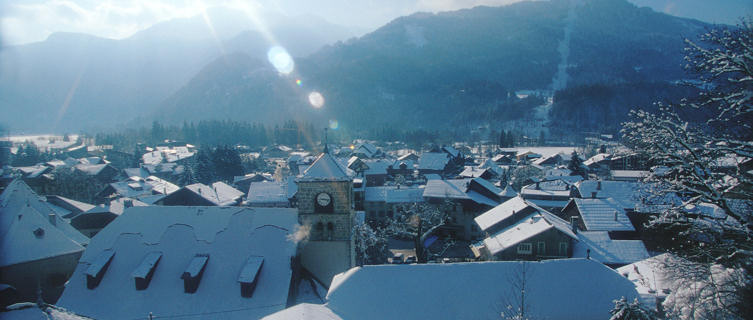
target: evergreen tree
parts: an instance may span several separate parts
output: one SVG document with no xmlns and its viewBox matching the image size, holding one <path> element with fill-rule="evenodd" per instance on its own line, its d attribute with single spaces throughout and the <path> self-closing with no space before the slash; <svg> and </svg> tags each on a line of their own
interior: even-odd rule
<svg viewBox="0 0 753 320">
<path fill-rule="evenodd" d="M 578 155 L 577 151 L 573 150 L 571 154 L 571 159 L 569 163 L 567 168 L 572 171 L 571 175 L 579 175 L 585 178 L 586 174 L 582 159 Z"/>
<path fill-rule="evenodd" d="M 198 182 L 205 184 L 209 184 L 216 181 L 216 178 L 214 170 L 214 165 L 211 159 L 211 152 L 210 148 L 202 147 L 197 152 L 195 156 L 196 158 L 195 166 L 192 172 Z"/>
</svg>

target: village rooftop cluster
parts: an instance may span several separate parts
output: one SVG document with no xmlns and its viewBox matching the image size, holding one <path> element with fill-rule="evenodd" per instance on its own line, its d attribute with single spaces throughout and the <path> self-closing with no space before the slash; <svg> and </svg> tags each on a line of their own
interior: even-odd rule
<svg viewBox="0 0 753 320">
<path fill-rule="evenodd" d="M 680 258 L 662 252 L 662 236 L 644 232 L 644 224 L 664 209 L 682 202 L 682 195 L 654 197 L 646 177 L 662 170 L 606 136 L 590 139 L 591 147 L 529 147 L 503 148 L 457 144 L 411 150 L 398 143 L 356 141 L 351 145 L 324 145 L 321 152 L 308 151 L 277 145 L 257 150 L 235 148 L 266 165 L 258 171 L 211 183 L 185 183 L 179 178 L 194 166 L 197 149 L 193 145 L 172 141 L 143 148 L 137 167 L 116 167 L 109 159 L 116 158 L 119 151 L 73 139 L 40 145 L 41 150 L 56 154 L 53 160 L 28 166 L 9 166 L 22 144 L 3 140 L 0 156 L 2 166 L 0 284 L 5 317 L 12 319 L 42 314 L 97 319 L 126 319 L 172 317 L 202 318 L 335 319 L 436 318 L 484 318 L 525 314 L 536 318 L 605 319 L 617 299 L 637 300 L 647 309 L 662 313 L 662 301 L 680 288 L 665 275 L 660 263 Z M 64 171 L 91 186 L 90 203 L 54 194 Z M 726 221 L 725 212 L 710 204 L 687 207 L 687 211 L 710 221 Z M 380 256 L 376 243 L 385 243 L 387 255 Z M 364 226 L 371 230 L 393 230 L 364 236 Z"/>
</svg>

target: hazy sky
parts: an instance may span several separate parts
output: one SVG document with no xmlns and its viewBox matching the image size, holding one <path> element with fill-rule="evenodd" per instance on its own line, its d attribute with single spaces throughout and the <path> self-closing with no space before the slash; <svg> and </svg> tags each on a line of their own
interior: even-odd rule
<svg viewBox="0 0 753 320">
<path fill-rule="evenodd" d="M 357 27 L 367 30 L 372 30 L 399 16 L 419 11 L 437 12 L 484 5 L 503 5 L 521 0 L 244 0 L 101 0 L 0 0 L 0 40 L 6 45 L 19 44 L 44 40 L 51 33 L 61 31 L 86 33 L 109 38 L 123 38 L 158 22 L 180 17 L 188 17 L 201 14 L 206 7 L 224 6 L 262 14 L 266 12 L 278 12 L 292 16 L 304 14 L 313 14 L 340 25 Z M 641 6 L 650 6 L 656 10 L 675 15 L 695 18 L 709 22 L 734 24 L 741 15 L 753 15 L 753 0 L 629 0 Z"/>
</svg>

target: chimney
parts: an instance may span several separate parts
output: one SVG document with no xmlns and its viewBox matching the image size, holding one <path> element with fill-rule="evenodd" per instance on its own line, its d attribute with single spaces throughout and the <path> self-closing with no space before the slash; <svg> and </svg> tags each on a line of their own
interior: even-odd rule
<svg viewBox="0 0 753 320">
<path fill-rule="evenodd" d="M 601 190 L 602 188 L 602 184 L 600 179 L 598 182 L 597 180 L 597 190 Z"/>
<path fill-rule="evenodd" d="M 48 216 L 50 224 L 53 224 L 51 225 L 56 226 L 56 215 L 52 213 L 51 212 Z"/>
<path fill-rule="evenodd" d="M 536 182 L 536 190 L 540 190 L 540 183 L 538 182 Z"/>
<path fill-rule="evenodd" d="M 591 198 L 594 199 L 596 198 L 597 192 L 595 191 L 591 193 Z"/>
<path fill-rule="evenodd" d="M 618 213 L 615 209 L 614 214 L 614 221 L 618 221 Z"/>
<path fill-rule="evenodd" d="M 590 261 L 590 251 L 592 250 L 588 249 L 587 250 L 587 254 L 586 259 L 589 259 Z"/>
<path fill-rule="evenodd" d="M 570 218 L 570 222 L 573 233 L 577 233 L 578 231 L 578 217 L 574 216 L 571 216 Z"/>
</svg>

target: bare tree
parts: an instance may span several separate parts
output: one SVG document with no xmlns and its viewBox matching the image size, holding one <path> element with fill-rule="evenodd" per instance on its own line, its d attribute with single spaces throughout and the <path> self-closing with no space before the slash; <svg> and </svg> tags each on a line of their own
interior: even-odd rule
<svg viewBox="0 0 753 320">
<path fill-rule="evenodd" d="M 502 299 L 502 303 L 503 307 L 501 313 L 501 318 L 508 320 L 524 320 L 533 319 L 532 312 L 529 301 L 531 292 L 528 283 L 533 276 L 529 263 L 525 261 L 516 262 L 516 266 L 513 273 L 510 274 L 508 282 L 508 293 Z"/>
<path fill-rule="evenodd" d="M 753 297 L 753 185 L 751 162 L 753 153 L 753 27 L 750 22 L 744 22 L 736 28 L 714 29 L 702 35 L 699 42 L 686 40 L 688 69 L 696 74 L 700 80 L 694 83 L 702 92 L 698 98 L 685 99 L 677 103 L 660 103 L 655 113 L 640 110 L 631 112 L 633 120 L 623 124 L 623 137 L 625 144 L 643 155 L 656 166 L 648 180 L 653 183 L 656 197 L 663 197 L 669 194 L 678 195 L 683 201 L 668 208 L 648 225 L 651 230 L 668 235 L 670 249 L 685 259 L 672 267 L 678 271 L 696 274 L 692 279 L 695 286 L 703 286 L 696 296 L 688 295 L 682 304 L 691 298 L 701 301 L 720 301 L 720 295 L 724 296 L 723 303 L 709 304 L 722 309 L 704 311 L 701 317 L 713 317 L 720 312 L 727 318 L 753 318 L 753 310 L 749 302 Z M 691 209 L 708 204 L 716 206 L 724 212 L 722 219 L 710 218 Z M 679 293 L 672 293 L 665 303 L 672 310 L 672 303 L 678 301 Z M 733 276 L 719 278 L 718 269 L 732 271 Z M 744 277 L 742 287 L 735 277 Z M 698 313 L 690 312 L 688 317 L 696 317 Z"/>
</svg>

